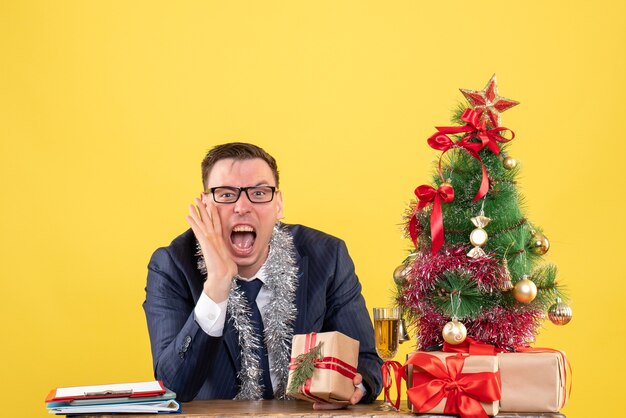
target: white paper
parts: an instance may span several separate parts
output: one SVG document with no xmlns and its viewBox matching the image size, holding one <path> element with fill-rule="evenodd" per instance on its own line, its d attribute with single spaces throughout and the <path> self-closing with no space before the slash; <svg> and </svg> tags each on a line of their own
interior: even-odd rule
<svg viewBox="0 0 626 418">
<path fill-rule="evenodd" d="M 163 389 L 158 381 L 147 381 L 149 382 L 125 383 L 88 386 L 81 386 L 56 389 L 56 398 L 62 398 L 83 396 L 87 393 L 110 391 L 132 391 L 132 393 L 138 393 L 162 391 Z"/>
</svg>

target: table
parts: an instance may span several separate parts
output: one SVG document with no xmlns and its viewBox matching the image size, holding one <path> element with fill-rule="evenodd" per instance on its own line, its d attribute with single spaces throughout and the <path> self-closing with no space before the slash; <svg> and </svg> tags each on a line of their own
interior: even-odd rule
<svg viewBox="0 0 626 418">
<path fill-rule="evenodd" d="M 252 416 L 270 417 L 317 418 L 353 417 L 366 418 L 386 417 L 391 418 L 422 418 L 451 417 L 444 415 L 422 414 L 413 414 L 406 409 L 406 401 L 399 412 L 389 411 L 378 411 L 376 407 L 383 402 L 379 401 L 372 404 L 366 404 L 352 405 L 345 409 L 320 411 L 313 410 L 311 403 L 298 400 L 287 401 L 279 400 L 251 401 L 214 400 L 208 401 L 194 401 L 182 404 L 182 413 L 169 415 L 136 414 L 120 415 L 81 415 L 81 417 L 106 418 L 140 418 L 157 417 L 162 418 L 166 417 L 179 418 L 248 418 Z M 502 413 L 496 416 L 502 418 L 565 418 L 563 414 L 553 413 Z"/>
</svg>

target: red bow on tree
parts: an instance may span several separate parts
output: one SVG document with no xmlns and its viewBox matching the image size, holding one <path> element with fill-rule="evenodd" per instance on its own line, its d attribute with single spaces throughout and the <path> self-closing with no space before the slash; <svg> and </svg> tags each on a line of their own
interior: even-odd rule
<svg viewBox="0 0 626 418">
<path fill-rule="evenodd" d="M 441 134 L 452 134 L 467 133 L 461 140 L 477 137 L 481 140 L 481 148 L 488 147 L 496 156 L 501 152 L 497 142 L 508 142 L 515 138 L 514 132 L 505 127 L 496 127 L 489 130 L 485 123 L 480 121 L 479 115 L 474 109 L 466 108 L 460 119 L 467 123 L 462 126 L 440 127 L 435 127 Z M 507 138 L 501 135 L 505 132 L 510 132 L 512 138 Z"/>
<path fill-rule="evenodd" d="M 482 173 L 482 179 L 481 184 L 473 200 L 477 201 L 486 195 L 489 187 L 488 174 L 478 152 L 487 146 L 497 156 L 500 152 L 500 148 L 497 142 L 509 142 L 515 137 L 514 132 L 504 127 L 499 127 L 491 129 L 487 129 L 485 122 L 481 122 L 479 115 L 475 110 L 467 108 L 463 113 L 460 119 L 467 123 L 462 126 L 436 127 L 437 132 L 428 138 L 428 143 L 432 148 L 443 151 L 439 160 L 439 172 L 442 179 L 444 178 L 441 170 L 441 161 L 443 154 L 454 147 L 463 148 L 473 157 L 478 160 L 481 165 Z M 455 143 L 446 135 L 465 133 L 467 134 L 459 141 Z M 504 132 L 511 132 L 511 138 L 505 138 L 500 134 Z M 476 137 L 481 141 L 479 142 L 469 142 Z"/>
<path fill-rule="evenodd" d="M 417 209 L 420 210 L 431 203 L 433 203 L 433 208 L 431 214 L 431 225 L 432 255 L 436 254 L 443 245 L 444 241 L 444 232 L 442 212 L 442 202 L 449 203 L 453 201 L 454 197 L 454 188 L 448 183 L 442 183 L 440 187 L 436 189 L 428 185 L 421 185 L 415 189 L 415 194 L 418 199 L 418 204 Z M 417 221 L 413 215 L 409 227 L 410 233 L 415 245 L 417 246 Z"/>
</svg>

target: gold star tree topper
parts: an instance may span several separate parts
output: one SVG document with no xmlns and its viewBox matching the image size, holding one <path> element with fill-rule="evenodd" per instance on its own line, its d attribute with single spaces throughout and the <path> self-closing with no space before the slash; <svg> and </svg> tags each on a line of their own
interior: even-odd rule
<svg viewBox="0 0 626 418">
<path fill-rule="evenodd" d="M 485 123 L 489 127 L 500 127 L 500 113 L 513 107 L 519 104 L 519 102 L 502 97 L 498 95 L 496 75 L 494 74 L 489 81 L 483 90 L 477 91 L 475 90 L 461 89 L 460 90 L 470 103 L 472 107 L 480 117 L 480 121 Z"/>
</svg>

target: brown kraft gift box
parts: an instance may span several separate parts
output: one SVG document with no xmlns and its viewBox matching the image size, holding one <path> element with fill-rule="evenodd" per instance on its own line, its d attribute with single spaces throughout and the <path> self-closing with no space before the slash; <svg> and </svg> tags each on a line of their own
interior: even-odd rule
<svg viewBox="0 0 626 418">
<path fill-rule="evenodd" d="M 464 364 L 461 373 L 498 372 L 498 359 L 494 356 L 476 355 L 466 356 Z M 499 411 L 499 401 L 481 402 L 480 403 L 487 415 L 492 416 L 497 415 Z M 435 356 L 445 363 L 445 357 L 457 356 L 457 353 L 439 352 L 436 351 L 432 352 L 417 352 L 412 354 L 423 353 Z M 413 388 L 413 375 L 414 369 L 413 365 L 408 365 L 406 370 L 407 384 L 408 389 Z M 443 414 L 447 398 L 445 398 L 432 409 L 427 413 Z M 417 412 L 414 407 L 409 400 L 408 405 L 412 412 Z"/>
<path fill-rule="evenodd" d="M 567 399 L 565 356 L 559 352 L 544 352 L 536 351 L 521 353 L 501 353 L 497 355 L 500 369 L 502 385 L 502 395 L 499 408 L 504 412 L 557 412 L 564 406 Z"/>
<path fill-rule="evenodd" d="M 294 360 L 300 355 L 307 352 L 321 342 L 321 354 L 324 359 L 316 361 L 312 376 L 305 385 L 300 385 L 298 392 L 288 392 L 289 396 L 313 402 L 319 401 L 347 403 L 354 393 L 355 387 L 352 379 L 358 367 L 359 342 L 339 332 L 331 332 L 294 335 L 292 343 L 291 364 L 287 388 L 291 386 L 292 379 L 294 372 Z"/>
</svg>

